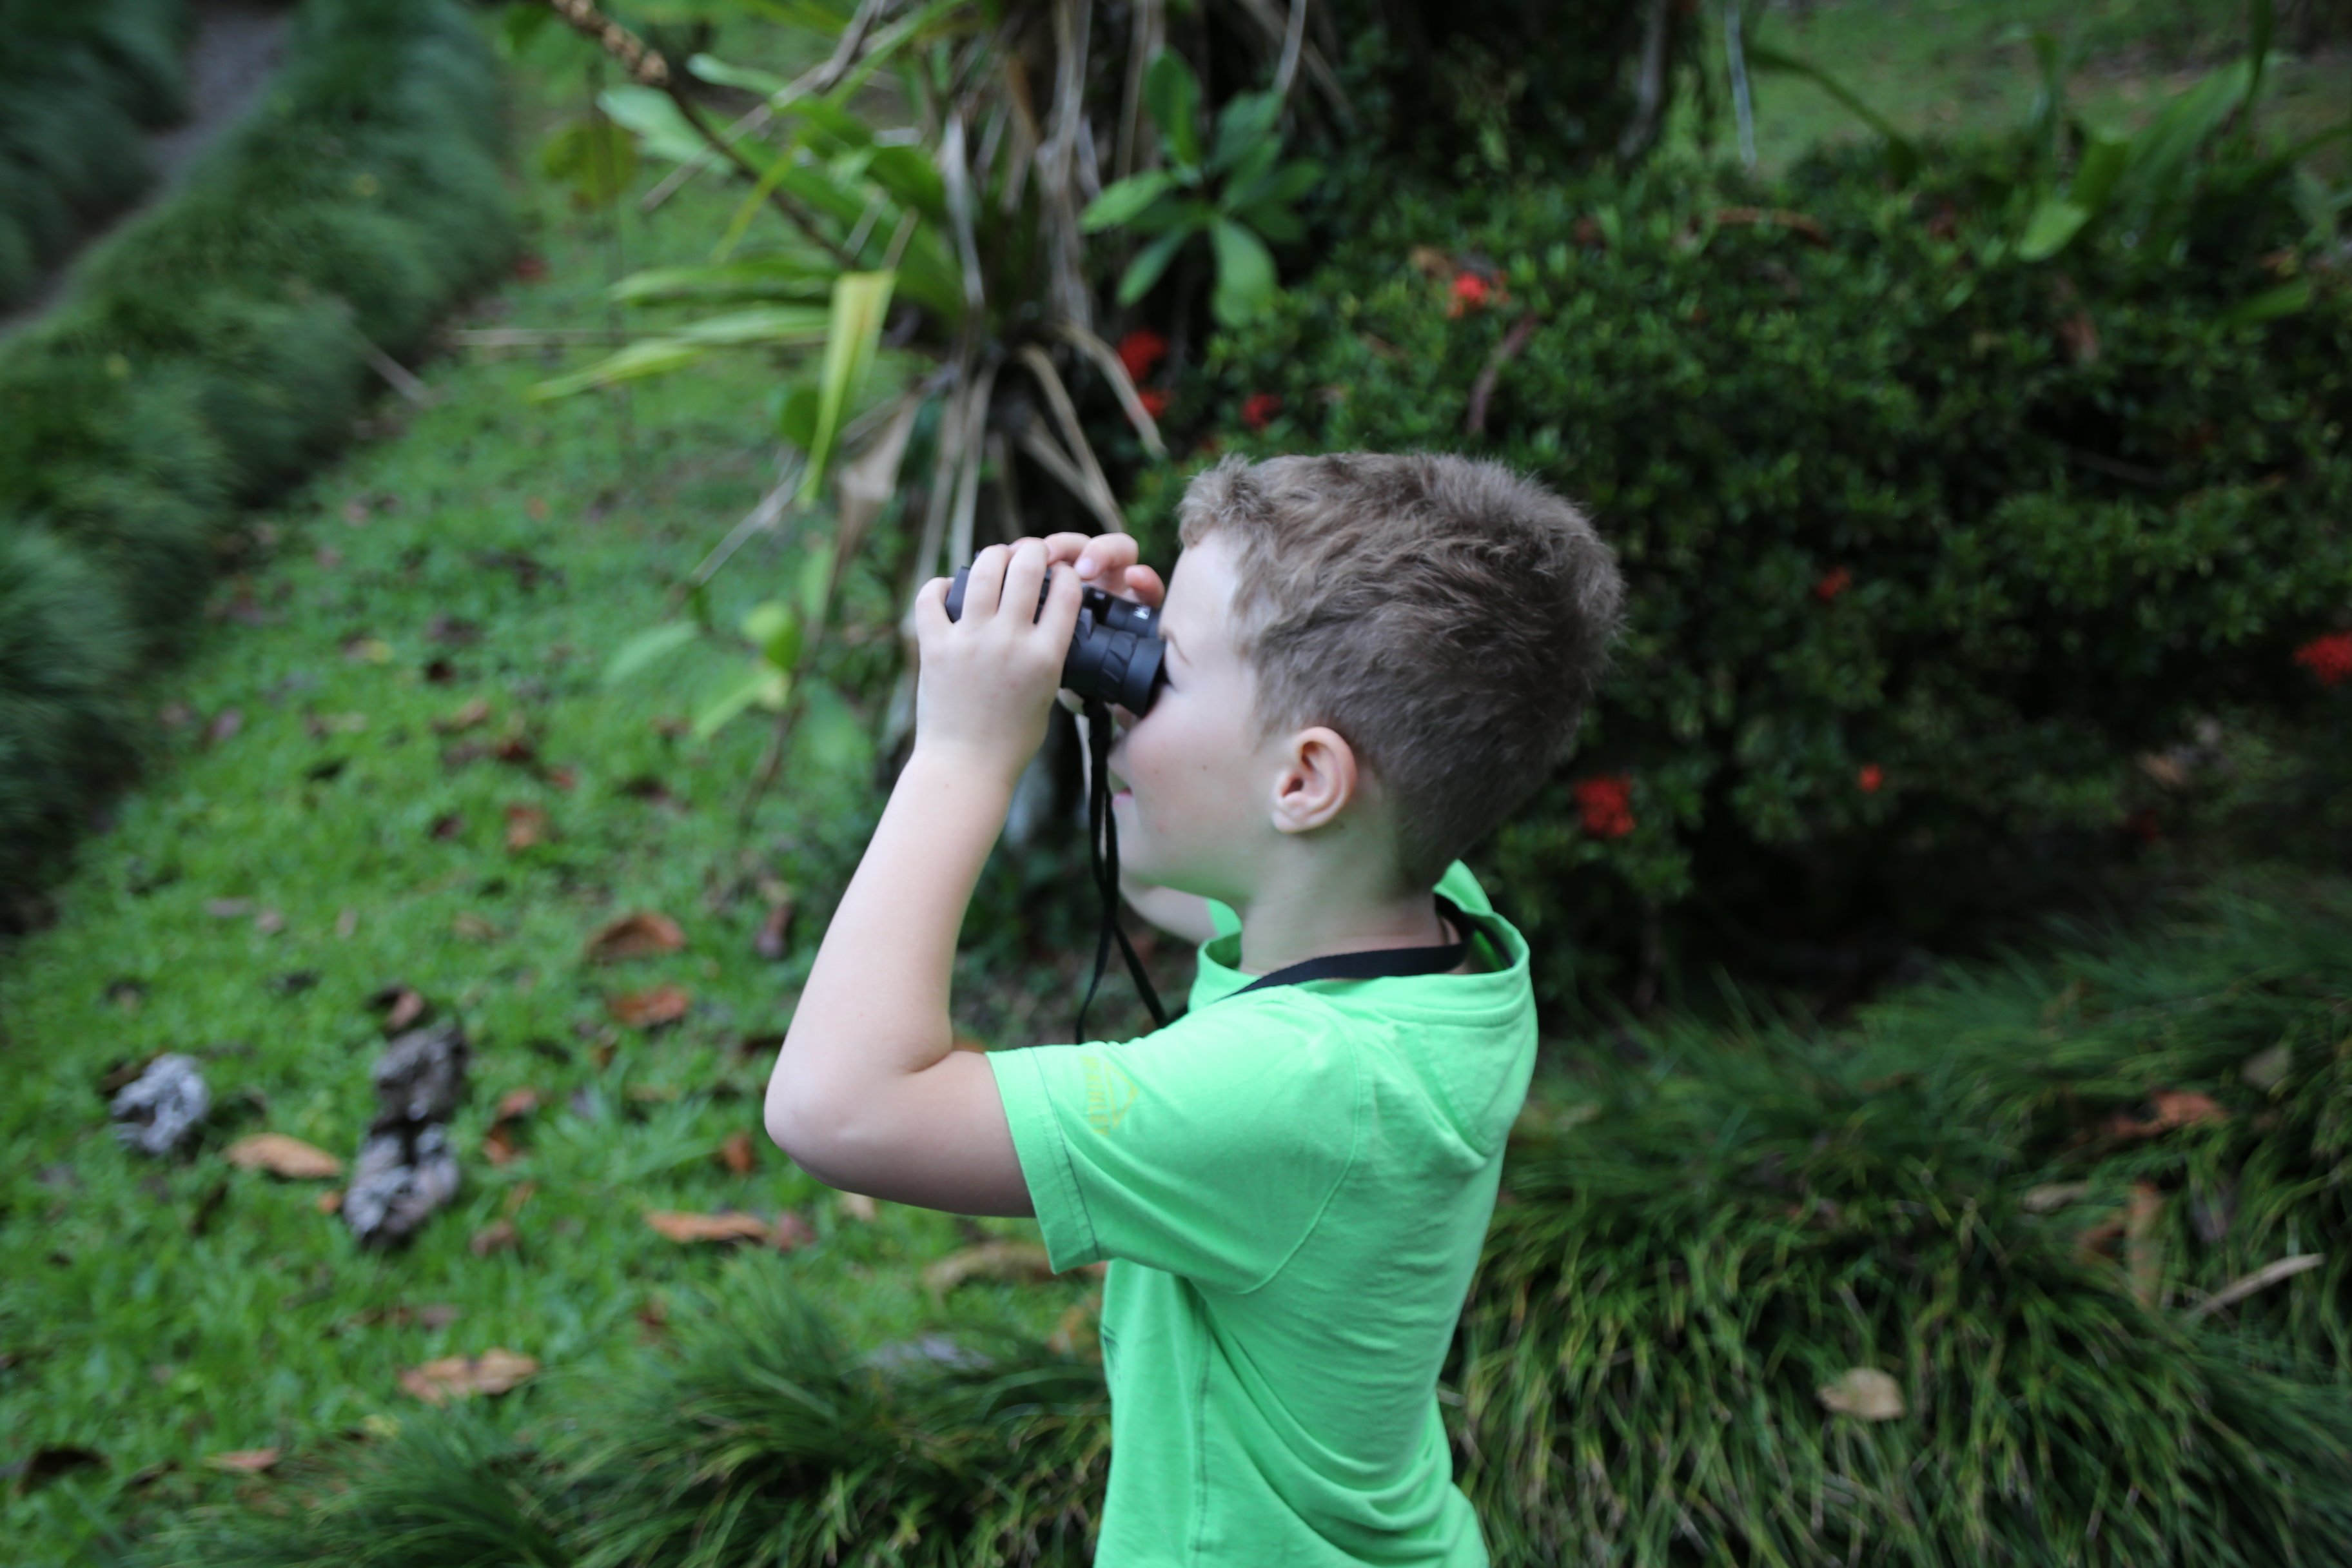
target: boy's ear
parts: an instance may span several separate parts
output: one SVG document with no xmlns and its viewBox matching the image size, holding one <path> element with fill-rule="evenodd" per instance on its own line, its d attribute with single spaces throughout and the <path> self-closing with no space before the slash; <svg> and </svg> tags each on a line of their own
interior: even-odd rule
<svg viewBox="0 0 2352 1568">
<path fill-rule="evenodd" d="M 1357 761 L 1349 744 L 1336 731 L 1325 726 L 1312 726 L 1293 734 L 1273 787 L 1272 822 L 1278 831 L 1297 833 L 1321 827 L 1331 822 L 1356 797 L 1360 783 Z"/>
</svg>

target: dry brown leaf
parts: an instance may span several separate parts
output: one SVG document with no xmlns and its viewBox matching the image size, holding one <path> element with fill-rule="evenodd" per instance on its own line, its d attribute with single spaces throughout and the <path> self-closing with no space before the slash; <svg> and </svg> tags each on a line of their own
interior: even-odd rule
<svg viewBox="0 0 2352 1568">
<path fill-rule="evenodd" d="M 540 1369 L 537 1359 L 494 1346 L 478 1355 L 441 1358 L 401 1372 L 400 1385 L 411 1394 L 438 1406 L 450 1399 L 504 1393 Z"/>
<path fill-rule="evenodd" d="M 506 844 L 509 851 L 520 851 L 540 845 L 550 837 L 550 821 L 545 811 L 538 806 L 526 805 L 509 805 L 505 809 L 507 823 Z"/>
<path fill-rule="evenodd" d="M 676 1022 L 685 1016 L 690 1004 L 688 992 L 675 984 L 664 984 L 646 991 L 627 994 L 613 998 L 609 1005 L 610 1013 L 618 1022 L 636 1027 L 648 1029 Z"/>
<path fill-rule="evenodd" d="M 1900 1386 L 1891 1375 L 1874 1368 L 1853 1367 L 1817 1390 L 1817 1398 L 1826 1409 L 1866 1421 L 1877 1422 L 1900 1418 L 1906 1411 Z"/>
<path fill-rule="evenodd" d="M 517 1156 L 519 1150 L 504 1123 L 493 1124 L 485 1135 L 482 1146 L 483 1156 L 493 1166 L 502 1167 L 511 1163 Z"/>
<path fill-rule="evenodd" d="M 495 940 L 499 934 L 496 925 L 484 916 L 469 911 L 461 911 L 453 917 L 452 927 L 454 934 L 466 940 L 482 942 Z"/>
<path fill-rule="evenodd" d="M 1055 1277 L 1045 1248 L 1036 1243 L 1012 1239 L 998 1239 L 963 1249 L 929 1266 L 924 1272 L 925 1282 L 932 1290 L 944 1294 L 965 1281 L 976 1278 L 1014 1282 L 1045 1280 Z"/>
<path fill-rule="evenodd" d="M 2227 1122 L 2229 1114 L 2207 1094 L 2195 1091 L 2157 1091 L 2151 1098 L 2159 1128 L 2167 1130 L 2205 1122 Z"/>
<path fill-rule="evenodd" d="M 474 1256 L 479 1258 L 516 1247 L 519 1242 L 519 1232 L 510 1219 L 499 1219 L 478 1231 L 470 1240 L 469 1247 Z"/>
<path fill-rule="evenodd" d="M 593 933 L 585 943 L 584 957 L 593 962 L 608 963 L 680 951 L 686 944 L 682 928 L 671 918 L 654 911 L 637 911 L 615 919 Z"/>
<path fill-rule="evenodd" d="M 254 1474 L 264 1472 L 275 1467 L 281 1458 L 281 1450 L 274 1447 L 248 1450 L 228 1451 L 207 1456 L 205 1462 L 208 1466 L 229 1471 Z"/>
<path fill-rule="evenodd" d="M 733 1174 L 748 1175 L 755 1169 L 756 1153 L 751 1136 L 746 1131 L 739 1131 L 730 1134 L 722 1143 L 718 1157 Z"/>
<path fill-rule="evenodd" d="M 2090 1184 L 2083 1182 L 2039 1184 L 2027 1192 L 2021 1201 L 2021 1206 L 2030 1214 L 2042 1215 L 2051 1213 L 2084 1200 L 2090 1194 Z"/>
<path fill-rule="evenodd" d="M 818 1239 L 814 1226 L 795 1211 L 786 1210 L 779 1215 L 771 1237 L 771 1243 L 779 1252 L 792 1252 Z"/>
<path fill-rule="evenodd" d="M 505 1214 L 509 1216 L 518 1213 L 533 1196 L 537 1189 L 537 1183 L 533 1181 L 523 1181 L 509 1193 L 502 1205 Z"/>
<path fill-rule="evenodd" d="M 851 1218 L 865 1222 L 872 1222 L 877 1216 L 877 1201 L 868 1194 L 843 1192 L 838 1194 L 835 1205 L 839 1213 Z"/>
<path fill-rule="evenodd" d="M 478 697 L 469 700 L 447 717 L 432 721 L 432 727 L 437 731 L 446 733 L 460 732 L 478 726 L 488 721 L 491 706 L 486 699 Z"/>
<path fill-rule="evenodd" d="M 521 1118 L 536 1110 L 541 1103 L 540 1095 L 534 1088 L 524 1086 L 509 1091 L 499 1100 L 494 1113 L 494 1124 Z"/>
<path fill-rule="evenodd" d="M 340 1189 L 331 1189 L 319 1194 L 315 1201 L 315 1206 L 321 1215 L 331 1215 L 339 1213 L 343 1202 L 343 1192 Z"/>
<path fill-rule="evenodd" d="M 389 1007 L 381 1027 L 387 1036 L 398 1035 L 413 1026 L 424 1014 L 426 1004 L 421 994 L 412 988 L 402 986 L 394 989 Z"/>
<path fill-rule="evenodd" d="M 247 1136 L 227 1146 L 224 1156 L 239 1168 L 266 1170 L 278 1176 L 292 1179 L 326 1179 L 341 1175 L 343 1167 L 341 1161 L 310 1144 L 284 1134 L 265 1132 Z"/>
<path fill-rule="evenodd" d="M 645 1216 L 647 1224 L 671 1240 L 686 1243 L 705 1241 L 768 1240 L 772 1237 L 770 1224 L 751 1215 L 740 1213 L 709 1215 L 677 1211 L 648 1211 Z"/>
<path fill-rule="evenodd" d="M 788 901 L 771 904 L 754 942 L 755 952 L 761 958 L 772 961 L 782 959 L 787 951 L 787 931 L 793 911 L 793 904 Z"/>
</svg>

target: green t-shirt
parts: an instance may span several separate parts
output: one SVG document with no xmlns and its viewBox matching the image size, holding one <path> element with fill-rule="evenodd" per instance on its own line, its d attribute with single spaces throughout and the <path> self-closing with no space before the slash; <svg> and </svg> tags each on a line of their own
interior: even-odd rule
<svg viewBox="0 0 2352 1568">
<path fill-rule="evenodd" d="M 1486 1567 L 1489 1558 L 1469 1500 L 1455 1485 L 1435 1390 L 1494 1208 L 1505 1142 L 1529 1085 L 1538 1045 L 1528 945 L 1457 861 L 1436 886 L 1493 935 L 1471 942 L 1484 973 L 1291 984 L 1219 1002 L 1253 978 L 1237 971 L 1240 927 L 1230 908 L 1210 905 L 1220 934 L 1203 945 L 1187 1015 L 1140 1039 L 1006 1049 L 989 1054 L 1051 1264 L 1057 1272 L 1108 1258 L 1101 1342 L 1111 1402 L 1112 1459 L 1096 1560 L 1098 1568 Z"/>
</svg>

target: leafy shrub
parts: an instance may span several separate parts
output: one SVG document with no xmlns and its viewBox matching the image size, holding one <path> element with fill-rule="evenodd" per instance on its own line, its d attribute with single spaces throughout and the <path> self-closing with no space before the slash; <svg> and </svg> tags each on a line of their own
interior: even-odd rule
<svg viewBox="0 0 2352 1568">
<path fill-rule="evenodd" d="M 72 243 L 81 225 L 123 205 L 142 189 L 151 177 L 139 132 L 179 119 L 186 111 L 179 55 L 191 22 L 185 0 L 87 0 L 63 6 L 47 0 L 0 0 L 0 307 L 25 297 L 46 268 Z"/>
<path fill-rule="evenodd" d="M 132 224 L 93 253 L 67 306 L 0 348 L 0 498 L 108 573 L 142 656 L 151 661 L 178 647 L 205 593 L 221 534 L 237 502 L 263 498 L 298 477 L 342 439 L 374 378 L 368 354 L 413 349 L 440 310 L 491 276 L 512 248 L 514 226 L 496 161 L 501 121 L 488 51 L 457 5 L 382 0 L 310 0 L 296 18 L 288 62 L 247 121 L 209 155 L 178 199 Z M 0 761 L 0 789 L 29 801 L 86 800 L 89 774 L 74 786 L 39 774 L 58 752 L 23 747 Z M 0 671 L 0 704 L 24 696 L 10 681 L 37 677 L 44 659 L 32 654 Z M 129 680 L 121 662 L 95 667 Z"/>
<path fill-rule="evenodd" d="M 104 570 L 47 531 L 0 521 L 0 888 L 15 885 L 33 875 L 86 804 L 87 792 L 131 761 L 123 699 L 139 648 L 133 628 Z"/>
<path fill-rule="evenodd" d="M 1589 507 L 1622 554 L 1633 623 L 1570 768 L 1485 847 L 1497 896 L 1539 944 L 1554 1002 L 1637 949 L 1760 946 L 1759 927 L 1815 931 L 1888 910 L 1916 932 L 2028 885 L 2068 847 L 2118 839 L 2133 754 L 2179 740 L 2194 715 L 2231 704 L 2294 713 L 2339 698 L 2294 664 L 2294 648 L 2352 613 L 2352 289 L 2306 246 L 2284 179 L 2196 205 L 2174 257 L 2136 257 L 2125 225 L 2085 237 L 2058 267 L 2017 259 L 2026 200 L 2014 146 L 1988 144 L 1940 153 L 1908 188 L 1890 188 L 1869 151 L 1816 156 L 1775 188 L 1726 168 L 1653 168 L 1626 184 L 1396 191 L 1369 228 L 1256 324 L 1221 338 L 1181 420 L 1242 416 L 1230 439 L 1246 451 L 1439 448 L 1498 456 Z M 2228 320 L 2288 273 L 2312 283 L 2307 307 L 2264 321 Z M 1160 470 L 1129 515 L 1162 548 L 1181 473 Z M 1484 377 L 1492 378 L 1482 432 L 1465 428 Z"/>
</svg>

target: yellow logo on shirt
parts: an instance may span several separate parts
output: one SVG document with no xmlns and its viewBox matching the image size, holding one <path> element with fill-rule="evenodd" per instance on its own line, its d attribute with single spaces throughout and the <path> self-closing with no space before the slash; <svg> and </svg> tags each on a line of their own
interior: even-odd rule
<svg viewBox="0 0 2352 1568">
<path fill-rule="evenodd" d="M 1087 1055 L 1081 1058 L 1087 1089 L 1087 1119 L 1096 1131 L 1106 1134 L 1117 1128 L 1139 1093 L 1138 1086 L 1115 1066 L 1105 1064 L 1097 1057 Z"/>
</svg>

